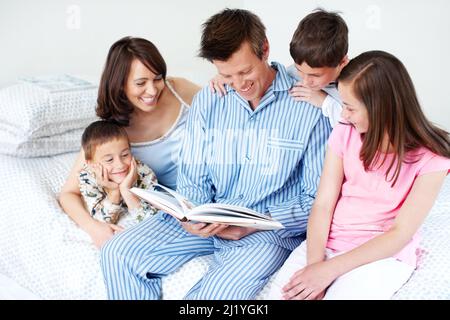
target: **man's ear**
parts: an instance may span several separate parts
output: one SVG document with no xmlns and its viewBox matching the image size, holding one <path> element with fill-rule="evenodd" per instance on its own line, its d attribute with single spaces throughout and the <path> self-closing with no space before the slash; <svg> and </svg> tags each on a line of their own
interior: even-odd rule
<svg viewBox="0 0 450 320">
<path fill-rule="evenodd" d="M 262 59 L 264 60 L 268 60 L 270 49 L 269 43 L 267 38 L 266 38 L 263 44 L 262 48 L 263 52 Z"/>
<path fill-rule="evenodd" d="M 341 61 L 340 64 L 342 68 L 346 66 L 349 62 L 349 60 L 348 55 L 345 55 Z"/>
</svg>

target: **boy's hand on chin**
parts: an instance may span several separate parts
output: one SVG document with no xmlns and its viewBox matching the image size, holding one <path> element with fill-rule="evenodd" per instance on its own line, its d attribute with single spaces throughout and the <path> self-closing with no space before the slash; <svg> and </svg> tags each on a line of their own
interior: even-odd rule
<svg viewBox="0 0 450 320">
<path fill-rule="evenodd" d="M 136 161 L 135 160 L 133 156 L 130 166 L 128 174 L 120 184 L 119 187 L 122 193 L 124 191 L 129 191 L 129 190 L 136 182 L 138 178 L 137 167 Z"/>
</svg>

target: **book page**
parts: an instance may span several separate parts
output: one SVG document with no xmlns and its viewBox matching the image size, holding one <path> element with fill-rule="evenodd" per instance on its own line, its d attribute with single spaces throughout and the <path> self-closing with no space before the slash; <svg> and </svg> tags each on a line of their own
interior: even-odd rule
<svg viewBox="0 0 450 320">
<path fill-rule="evenodd" d="M 284 226 L 279 222 L 266 215 L 261 214 L 247 208 L 230 205 L 218 204 L 212 203 L 214 204 L 206 204 L 195 208 L 187 214 L 187 218 L 190 220 L 209 223 L 220 223 L 238 226 L 255 228 L 263 230 L 270 230 L 284 228 Z"/>
<path fill-rule="evenodd" d="M 183 210 L 183 209 L 180 205 L 178 200 L 172 195 L 168 193 L 164 192 L 151 190 L 147 189 L 147 190 L 139 188 L 134 187 L 130 189 L 130 193 L 131 192 L 140 198 L 141 198 L 157 208 L 166 212 L 172 215 L 180 220 L 185 220 L 185 216 Z"/>
<path fill-rule="evenodd" d="M 191 212 L 188 213 L 189 218 L 193 218 L 197 216 L 202 216 L 210 214 L 215 214 L 223 216 L 230 218 L 242 218 L 246 219 L 266 221 L 271 220 L 271 218 L 267 216 L 262 217 L 251 215 L 237 211 L 231 210 L 215 207 L 205 205 L 194 208 Z"/>
<path fill-rule="evenodd" d="M 227 211 L 228 212 L 232 212 L 236 214 L 236 216 L 241 216 L 248 217 L 257 218 L 265 220 L 270 220 L 272 219 L 268 216 L 255 211 L 248 208 L 232 205 L 221 203 L 207 203 L 209 204 L 204 204 L 192 209 L 190 214 L 194 214 L 196 212 L 205 212 L 212 211 L 209 209 L 222 209 Z"/>
<path fill-rule="evenodd" d="M 152 183 L 152 185 L 158 187 L 162 189 L 176 199 L 183 210 L 184 215 L 191 210 L 194 206 L 191 202 L 180 194 L 173 190 L 158 183 Z"/>
<path fill-rule="evenodd" d="M 256 228 L 262 230 L 271 230 L 284 228 L 282 224 L 277 221 L 273 220 L 268 220 L 258 219 L 246 217 L 239 217 L 230 215 L 226 210 L 215 209 L 212 213 L 211 210 L 207 213 L 200 213 L 193 215 L 189 215 L 189 219 L 195 221 L 209 223 L 219 223 L 237 226 L 246 227 Z"/>
</svg>

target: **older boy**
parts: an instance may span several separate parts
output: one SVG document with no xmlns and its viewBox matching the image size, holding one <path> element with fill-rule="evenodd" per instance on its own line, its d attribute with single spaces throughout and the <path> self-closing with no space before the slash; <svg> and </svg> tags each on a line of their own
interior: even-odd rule
<svg viewBox="0 0 450 320">
<path fill-rule="evenodd" d="M 348 29 L 344 20 L 336 13 L 318 9 L 311 13 L 301 20 L 292 38 L 290 45 L 290 53 L 295 63 L 287 69 L 289 74 L 295 77 L 298 81 L 289 92 L 296 100 L 309 102 L 313 105 L 322 109 L 323 114 L 329 118 L 330 122 L 333 127 L 339 122 L 342 106 L 335 82 L 341 71 L 348 62 Z"/>
<path fill-rule="evenodd" d="M 290 43 L 290 53 L 295 63 L 287 69 L 289 75 L 298 80 L 289 92 L 298 101 L 305 101 L 321 109 L 324 116 L 328 117 L 333 128 L 339 121 L 342 108 L 340 99 L 335 82 L 342 69 L 348 62 L 347 52 L 348 48 L 348 29 L 345 22 L 337 13 L 329 12 L 321 9 L 317 9 L 300 21 Z M 226 95 L 227 91 L 224 85 L 228 83 L 219 73 L 210 83 L 211 92 L 216 92 L 221 96 Z"/>
</svg>

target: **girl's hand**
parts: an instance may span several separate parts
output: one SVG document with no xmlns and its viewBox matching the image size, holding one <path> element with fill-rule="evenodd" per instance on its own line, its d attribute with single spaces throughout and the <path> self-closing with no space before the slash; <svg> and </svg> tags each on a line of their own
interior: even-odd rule
<svg viewBox="0 0 450 320">
<path fill-rule="evenodd" d="M 126 192 L 128 192 L 131 187 L 135 184 L 138 178 L 137 166 L 135 158 L 133 157 L 131 161 L 131 163 L 128 174 L 127 175 L 120 184 L 119 186 L 121 193 Z"/>
<path fill-rule="evenodd" d="M 102 166 L 101 164 L 97 163 L 95 164 L 91 164 L 90 166 L 93 171 L 94 171 L 95 177 L 97 184 L 103 187 L 103 188 L 111 191 L 119 188 L 118 184 L 110 180 L 108 174 L 107 169 Z"/>
<path fill-rule="evenodd" d="M 88 233 L 92 240 L 95 246 L 100 249 L 108 240 L 112 238 L 115 234 L 124 230 L 123 228 L 114 224 L 108 224 L 94 219 L 92 226 L 89 228 Z"/>
<path fill-rule="evenodd" d="M 313 90 L 305 86 L 300 82 L 297 82 L 289 91 L 290 95 L 297 101 L 304 101 L 309 103 L 315 106 L 316 107 L 321 108 L 324 101 L 327 95 L 324 91 L 320 90 Z"/>
<path fill-rule="evenodd" d="M 328 261 L 322 261 L 307 266 L 299 270 L 293 275 L 288 283 L 283 288 L 283 298 L 286 300 L 305 300 L 322 299 L 328 286 L 336 279 L 336 277 L 330 268 Z"/>
<path fill-rule="evenodd" d="M 214 78 L 210 80 L 209 87 L 210 85 L 210 90 L 212 93 L 216 93 L 221 97 L 225 96 L 227 93 L 225 86 L 226 83 L 221 75 L 217 74 Z"/>
</svg>

